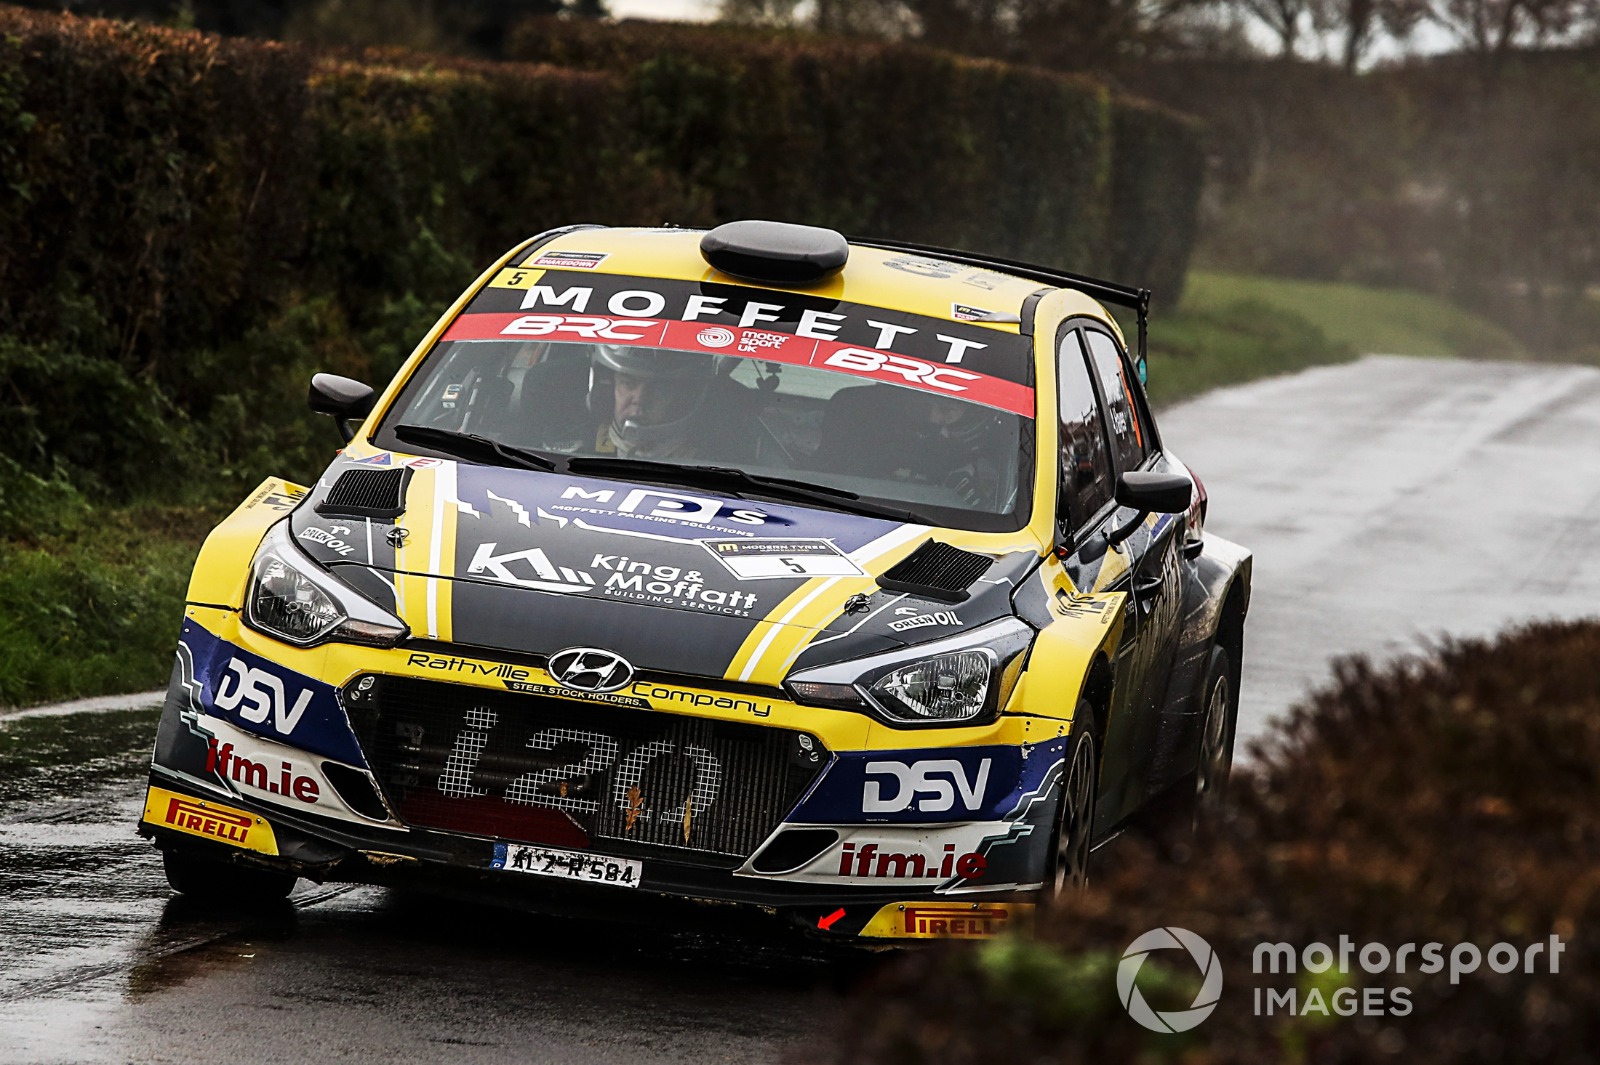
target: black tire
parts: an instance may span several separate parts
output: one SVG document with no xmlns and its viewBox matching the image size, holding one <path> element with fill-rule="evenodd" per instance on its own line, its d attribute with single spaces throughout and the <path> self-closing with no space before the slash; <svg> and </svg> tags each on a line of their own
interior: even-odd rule
<svg viewBox="0 0 1600 1065">
<path fill-rule="evenodd" d="M 1226 798 L 1233 757 L 1237 723 L 1238 693 L 1233 664 L 1225 647 L 1213 647 L 1208 661 L 1205 682 L 1201 690 L 1201 723 L 1195 775 L 1193 806 L 1195 827 L 1216 815 Z"/>
<path fill-rule="evenodd" d="M 166 879 L 173 890 L 190 897 L 219 905 L 271 902 L 287 898 L 299 879 L 292 874 L 258 869 L 215 861 L 167 848 L 162 854 Z"/>
<path fill-rule="evenodd" d="M 1046 899 L 1082 890 L 1087 884 L 1099 774 L 1099 753 L 1093 708 L 1087 701 L 1079 701 L 1072 724 L 1071 738 L 1063 764 L 1061 794 L 1042 893 Z"/>
</svg>

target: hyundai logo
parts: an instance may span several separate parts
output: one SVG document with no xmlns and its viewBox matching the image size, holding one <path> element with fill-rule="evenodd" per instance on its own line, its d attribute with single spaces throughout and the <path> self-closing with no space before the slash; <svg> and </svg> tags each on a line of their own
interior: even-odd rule
<svg viewBox="0 0 1600 1065">
<path fill-rule="evenodd" d="M 565 649 L 551 656 L 548 663 L 548 671 L 557 682 L 570 689 L 587 692 L 610 692 L 621 688 L 630 682 L 634 675 L 634 667 L 626 660 L 612 651 L 594 648 L 578 647 Z"/>
</svg>

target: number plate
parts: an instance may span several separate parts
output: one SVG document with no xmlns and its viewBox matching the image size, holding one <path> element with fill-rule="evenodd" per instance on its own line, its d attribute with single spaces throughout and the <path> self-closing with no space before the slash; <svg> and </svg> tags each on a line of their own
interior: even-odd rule
<svg viewBox="0 0 1600 1065">
<path fill-rule="evenodd" d="M 700 542 L 739 580 L 810 578 L 820 576 L 861 576 L 864 572 L 830 541 L 822 539 L 764 539 L 747 540 L 705 540 Z"/>
<path fill-rule="evenodd" d="M 499 843 L 495 845 L 492 868 L 592 883 L 607 884 L 620 887 L 638 888 L 642 877 L 642 862 L 586 853 L 530 845 Z"/>
</svg>

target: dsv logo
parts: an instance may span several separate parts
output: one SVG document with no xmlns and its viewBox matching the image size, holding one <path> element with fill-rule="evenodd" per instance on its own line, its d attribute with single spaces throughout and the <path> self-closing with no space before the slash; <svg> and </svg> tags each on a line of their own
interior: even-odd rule
<svg viewBox="0 0 1600 1065">
<path fill-rule="evenodd" d="M 936 813 L 953 809 L 958 792 L 966 811 L 976 811 L 982 803 L 992 760 L 984 757 L 972 779 L 968 777 L 966 767 L 956 759 L 920 761 L 911 764 L 895 761 L 874 761 L 866 764 L 866 776 L 894 777 L 893 792 L 885 796 L 883 789 L 887 781 L 865 780 L 861 809 L 866 813 L 897 813 L 910 809 L 914 801 L 919 812 Z"/>
<path fill-rule="evenodd" d="M 249 666 L 237 658 L 231 658 L 228 671 L 219 681 L 214 702 L 217 707 L 229 712 L 237 712 L 239 717 L 248 722 L 259 724 L 271 717 L 276 731 L 283 735 L 291 734 L 308 707 L 312 697 L 312 690 L 308 688 L 299 692 L 291 706 L 281 678 L 265 670 Z"/>
<path fill-rule="evenodd" d="M 1116 981 L 1120 999 L 1132 1018 L 1146 1028 L 1156 1032 L 1175 1033 L 1186 1031 L 1203 1022 L 1216 1008 L 1223 987 L 1220 963 L 1210 945 L 1196 933 L 1176 926 L 1152 929 L 1138 937 L 1126 950 L 1118 968 Z M 1185 948 L 1202 973 L 1201 986 L 1189 1008 L 1177 1011 L 1157 1011 L 1149 1006 L 1135 982 L 1147 956 L 1153 950 Z"/>
</svg>

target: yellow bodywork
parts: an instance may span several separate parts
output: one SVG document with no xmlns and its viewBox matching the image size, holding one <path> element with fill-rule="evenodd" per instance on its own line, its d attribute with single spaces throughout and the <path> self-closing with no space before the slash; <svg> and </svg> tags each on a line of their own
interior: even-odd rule
<svg viewBox="0 0 1600 1065">
<path fill-rule="evenodd" d="M 1080 293 L 985 270 L 982 290 L 929 272 L 925 258 L 854 246 L 848 269 L 807 293 L 852 303 L 947 319 L 953 303 L 979 302 L 1002 315 L 1018 315 L 1036 293 L 1033 334 L 1036 458 L 1031 521 L 1009 534 L 905 525 L 904 534 L 876 541 L 871 556 L 854 558 L 863 576 L 814 577 L 763 610 L 719 681 L 699 685 L 639 680 L 618 693 L 657 711 L 708 719 L 768 725 L 809 733 L 834 752 L 998 745 L 1025 747 L 1068 736 L 1084 685 L 1097 663 L 1110 664 L 1122 636 L 1127 595 L 1103 591 L 1127 573 L 1126 556 L 1110 550 L 1092 588 L 1074 588 L 1055 552 L 1058 440 L 1055 342 L 1063 322 L 1089 318 L 1121 335 L 1102 305 Z M 942 728 L 894 728 L 862 713 L 796 704 L 781 686 L 801 652 L 836 618 L 846 597 L 878 590 L 876 578 L 932 536 L 959 548 L 997 556 L 1025 551 L 1042 560 L 1026 580 L 1038 583 L 1051 612 L 999 717 L 987 724 Z M 337 689 L 366 673 L 434 680 L 493 690 L 537 690 L 540 695 L 594 704 L 596 699 L 564 689 L 547 671 L 514 655 L 375 647 L 336 642 L 298 649 L 248 628 L 241 618 L 252 559 L 269 528 L 284 518 L 308 489 L 269 478 L 209 535 L 196 563 L 188 590 L 187 618 L 216 637 Z M 455 525 L 437 505 L 412 524 L 400 518 L 405 535 L 395 554 L 396 608 L 414 637 L 450 644 L 453 581 L 438 564 L 455 556 Z M 540 255 L 576 252 L 605 255 L 594 271 L 689 281 L 713 280 L 763 288 L 716 274 L 701 257 L 697 231 L 595 229 L 566 234 L 539 248 Z M 970 938 L 1008 931 L 1029 919 L 1033 906 L 1014 902 L 921 901 L 883 905 L 859 933 L 868 938 Z M 271 825 L 246 812 L 152 786 L 144 813 L 145 823 L 268 855 L 279 853 Z M 537 282 L 543 271 L 512 266 L 528 248 L 525 243 L 495 262 L 441 316 L 383 392 L 344 453 L 357 459 L 380 454 L 370 437 L 444 330 L 485 286 L 524 288 Z M 431 497 L 438 470 L 423 465 L 413 471 L 413 490 Z M 1015 335 L 1018 324 L 965 323 Z"/>
</svg>

